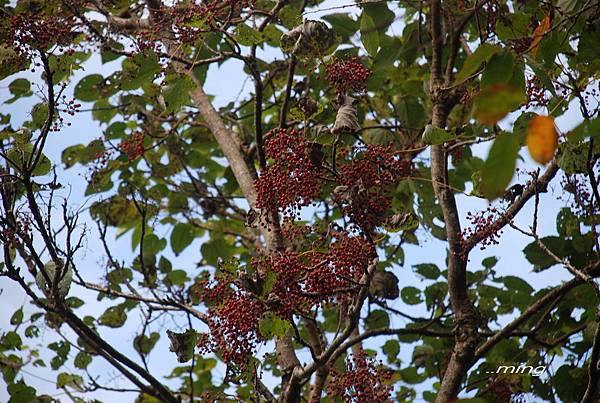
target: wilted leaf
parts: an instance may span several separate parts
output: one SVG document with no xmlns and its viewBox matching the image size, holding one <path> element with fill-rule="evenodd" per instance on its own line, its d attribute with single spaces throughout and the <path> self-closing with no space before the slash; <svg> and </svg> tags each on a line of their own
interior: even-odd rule
<svg viewBox="0 0 600 403">
<path fill-rule="evenodd" d="M 548 14 L 540 23 L 536 28 L 533 33 L 532 38 L 532 42 L 530 46 L 531 52 L 534 57 L 536 56 L 542 39 L 546 33 L 550 30 L 550 17 Z"/>
<path fill-rule="evenodd" d="M 411 212 L 404 212 L 395 214 L 387 218 L 383 225 L 384 229 L 389 232 L 408 231 L 413 230 L 417 228 L 419 224 L 418 218 Z"/>
<path fill-rule="evenodd" d="M 192 359 L 194 353 L 194 349 L 198 341 L 199 336 L 197 332 L 193 329 L 189 329 L 182 333 L 177 333 L 167 329 L 167 334 L 171 342 L 170 349 L 171 352 L 175 352 L 179 363 L 183 363 L 188 361 Z"/>
<path fill-rule="evenodd" d="M 71 285 L 73 272 L 70 264 L 65 271 L 61 262 L 61 267 L 59 271 L 56 270 L 57 266 L 54 261 L 49 261 L 45 264 L 43 269 L 50 281 L 54 283 L 56 275 L 60 275 L 60 279 L 58 281 L 57 288 L 59 297 L 64 298 L 68 293 Z M 36 284 L 40 290 L 49 295 L 52 293 L 50 291 L 53 284 L 48 285 L 45 277 L 40 269 L 36 276 Z"/>
<path fill-rule="evenodd" d="M 353 133 L 359 131 L 361 127 L 358 121 L 357 114 L 356 106 L 358 102 L 356 99 L 345 95 L 343 105 L 338 109 L 334 125 L 332 129 L 332 133 Z"/>
<path fill-rule="evenodd" d="M 385 270 L 377 270 L 373 275 L 371 282 L 372 293 L 376 296 L 387 299 L 395 299 L 399 297 L 398 279 L 393 273 Z"/>
<path fill-rule="evenodd" d="M 286 52 L 291 53 L 300 58 L 312 58 L 324 56 L 334 44 L 334 33 L 324 22 L 308 20 L 288 32 L 283 34 L 281 38 L 281 48 Z"/>
</svg>

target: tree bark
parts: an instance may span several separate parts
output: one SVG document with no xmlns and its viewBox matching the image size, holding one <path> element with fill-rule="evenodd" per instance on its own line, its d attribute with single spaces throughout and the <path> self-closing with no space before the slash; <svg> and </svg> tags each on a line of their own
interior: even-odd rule
<svg viewBox="0 0 600 403">
<path fill-rule="evenodd" d="M 442 377 L 440 389 L 436 398 L 436 403 L 444 403 L 456 398 L 463 380 L 472 362 L 479 338 L 478 331 L 480 320 L 479 314 L 469 299 L 467 291 L 466 264 L 467 260 L 466 251 L 463 252 L 460 240 L 461 226 L 454 194 L 448 185 L 447 170 L 447 156 L 443 144 L 432 146 L 430 155 L 431 163 L 431 174 L 434 191 L 442 209 L 448 246 L 448 287 L 451 305 L 455 316 L 455 323 L 453 331 L 455 336 L 455 342 L 449 362 Z M 444 35 L 442 28 L 441 0 L 431 0 L 430 28 L 432 41 L 432 55 L 430 65 L 430 93 L 432 101 L 432 126 L 439 128 L 445 128 L 449 112 L 453 106 L 453 96 L 444 86 L 444 78 L 442 72 L 442 50 Z"/>
</svg>

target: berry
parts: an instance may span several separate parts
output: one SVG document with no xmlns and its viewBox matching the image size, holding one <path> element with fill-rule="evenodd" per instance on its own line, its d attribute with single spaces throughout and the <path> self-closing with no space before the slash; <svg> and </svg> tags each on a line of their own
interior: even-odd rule
<svg viewBox="0 0 600 403">
<path fill-rule="evenodd" d="M 366 83 L 372 72 L 372 71 L 361 64 L 358 57 L 351 57 L 344 60 L 336 59 L 325 66 L 327 78 L 329 82 L 335 89 L 338 94 L 344 94 L 350 89 L 356 92 L 361 92 L 366 91 Z"/>
<path fill-rule="evenodd" d="M 332 368 L 331 372 L 332 376 L 328 386 L 328 391 L 331 396 L 341 397 L 344 402 L 358 403 L 361 402 L 391 402 L 390 395 L 393 388 L 386 381 L 390 380 L 392 373 L 381 363 L 370 357 L 364 353 L 346 360 L 346 370 L 342 373 Z"/>
</svg>

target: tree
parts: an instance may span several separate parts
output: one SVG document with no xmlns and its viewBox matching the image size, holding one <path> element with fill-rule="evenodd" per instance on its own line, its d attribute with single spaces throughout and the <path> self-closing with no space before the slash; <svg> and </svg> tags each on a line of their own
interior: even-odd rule
<svg viewBox="0 0 600 403">
<path fill-rule="evenodd" d="M 318 0 L 127 1 L 21 0 L 1 7 L 0 78 L 8 80 L 9 103 L 41 98 L 22 125 L 6 114 L 1 115 L 0 237 L 3 255 L 0 276 L 20 287 L 33 307 L 15 312 L 0 340 L 0 364 L 11 402 L 52 400 L 29 385 L 25 367 L 47 365 L 35 345 L 43 327 L 58 335 L 46 348 L 57 353 L 48 364 L 57 374 L 55 385 L 76 401 L 99 390 L 135 391 L 139 402 L 214 401 L 415 401 L 448 402 L 460 397 L 482 402 L 505 401 L 527 393 L 545 400 L 593 402 L 599 398 L 600 363 L 599 290 L 595 279 L 600 275 L 598 161 L 600 157 L 597 80 L 600 56 L 600 4 L 596 1 L 411 0 L 334 3 Z M 524 255 L 536 273 L 558 265 L 570 277 L 538 288 L 522 276 L 505 275 L 493 256 L 475 263 L 473 250 L 500 243 L 503 230 L 521 236 Z M 219 109 L 205 89 L 210 67 L 238 60 L 253 88 Z M 60 132 L 89 110 L 103 133 L 88 143 L 62 147 L 62 162 L 43 155 L 48 143 L 61 145 Z M 404 268 L 405 252 L 430 236 L 447 252 L 445 268 L 425 261 Z M 147 366 L 158 342 L 168 338 L 179 363 L 166 382 Z M 142 318 L 132 344 L 138 356 L 128 356 L 106 337 L 119 333 L 128 319 Z M 104 261 L 92 270 L 82 266 L 82 248 L 91 236 L 104 246 Z M 120 389 L 98 380 L 89 365 L 104 360 L 127 382 Z M 548 368 L 556 360 L 551 382 L 496 369 L 507 365 Z M 542 234 L 537 222 L 550 219 L 550 189 L 565 197 L 555 219 L 557 235 Z M 566 134 L 558 132 L 553 119 L 563 116 L 573 104 L 580 110 L 579 124 Z M 172 260 L 198 242 L 202 241 L 198 260 L 179 270 Z M 106 309 L 100 316 L 85 315 L 83 292 L 92 292 Z M 489 199 L 488 209 L 463 214 L 456 203 L 475 198 Z M 83 182 L 88 208 L 75 208 L 68 195 Z M 116 254 L 116 237 L 131 239 L 134 255 L 131 259 Z M 404 283 L 404 278 L 412 270 L 422 281 L 421 289 Z M 72 171 L 83 173 L 86 179 L 70 183 L 60 178 Z M 89 71 L 91 57 L 110 67 Z M 87 65 L 86 75 L 75 83 L 74 77 Z M 492 144 L 482 159 L 480 143 Z M 401 346 L 413 359 L 399 359 Z M 413 305 L 423 314 L 405 313 Z M 223 367 L 222 380 L 212 373 Z"/>
</svg>

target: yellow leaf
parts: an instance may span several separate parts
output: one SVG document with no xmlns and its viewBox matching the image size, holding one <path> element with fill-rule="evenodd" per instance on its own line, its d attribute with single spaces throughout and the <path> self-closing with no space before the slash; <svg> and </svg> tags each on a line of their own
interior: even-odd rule
<svg viewBox="0 0 600 403">
<path fill-rule="evenodd" d="M 531 119 L 526 136 L 526 143 L 532 159 L 541 164 L 545 164 L 552 159 L 558 146 L 558 134 L 555 126 L 553 117 L 545 116 L 537 116 Z"/>
<path fill-rule="evenodd" d="M 540 43 L 545 34 L 550 30 L 550 17 L 548 14 L 540 23 L 536 28 L 533 33 L 532 40 L 530 48 L 531 54 L 535 57 L 539 48 Z"/>
</svg>

